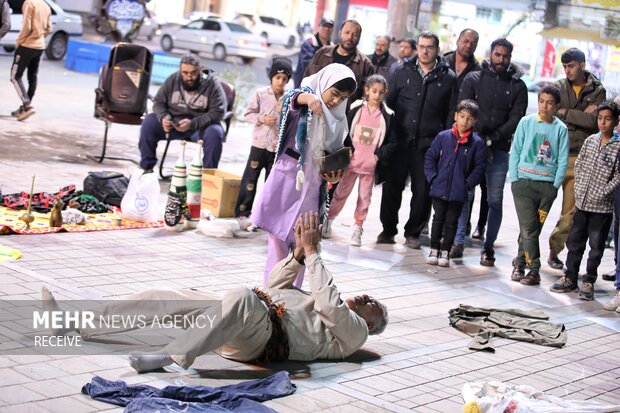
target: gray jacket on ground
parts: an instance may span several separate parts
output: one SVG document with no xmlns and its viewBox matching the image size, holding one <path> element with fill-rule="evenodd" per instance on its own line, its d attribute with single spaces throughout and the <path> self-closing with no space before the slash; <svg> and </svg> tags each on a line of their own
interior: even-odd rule
<svg viewBox="0 0 620 413">
<path fill-rule="evenodd" d="M 541 311 L 525 311 L 517 309 L 507 309 L 479 308 L 461 304 L 458 308 L 450 309 L 449 314 L 450 325 L 460 331 L 474 337 L 468 348 L 472 350 L 482 350 L 494 352 L 494 348 L 490 342 L 493 337 L 500 337 L 554 347 L 563 347 L 567 341 L 567 334 L 564 324 L 554 324 L 542 320 L 548 320 L 548 316 Z"/>
<path fill-rule="evenodd" d="M 205 70 L 200 78 L 199 85 L 189 100 L 183 90 L 181 74 L 177 71 L 168 77 L 155 96 L 153 110 L 160 122 L 166 116 L 171 117 L 173 121 L 177 122 L 184 118 L 191 119 L 191 130 L 200 130 L 222 121 L 225 111 L 227 100 L 218 78 L 209 70 Z"/>
<path fill-rule="evenodd" d="M 9 32 L 11 27 L 10 16 L 11 12 L 8 0 L 0 0 L 0 12 L 1 16 L 0 29 L 0 40 Z"/>
</svg>

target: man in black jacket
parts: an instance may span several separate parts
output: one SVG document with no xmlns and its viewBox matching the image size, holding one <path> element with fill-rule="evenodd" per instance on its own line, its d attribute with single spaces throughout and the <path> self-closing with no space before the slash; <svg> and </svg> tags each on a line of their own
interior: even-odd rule
<svg viewBox="0 0 620 413">
<path fill-rule="evenodd" d="M 502 218 L 503 191 L 508 169 L 509 153 L 512 137 L 519 121 L 525 114 L 528 102 L 527 88 L 522 79 L 523 70 L 511 61 L 513 46 L 508 40 L 501 38 L 491 42 L 491 57 L 483 62 L 481 71 L 469 73 L 463 82 L 458 99 L 474 99 L 478 104 L 480 109 L 475 128 L 478 133 L 486 142 L 489 149 L 489 163 L 486 170 L 487 198 L 489 206 L 488 226 L 480 262 L 484 266 L 493 266 L 495 259 L 493 247 L 500 229 Z"/>
<path fill-rule="evenodd" d="M 391 41 L 388 35 L 380 35 L 376 37 L 375 52 L 367 56 L 371 61 L 375 69 L 375 73 L 383 76 L 387 80 L 389 77 L 389 71 L 392 64 L 396 62 L 396 58 L 389 54 L 389 50 Z"/>
<path fill-rule="evenodd" d="M 424 31 L 419 35 L 417 47 L 418 56 L 397 67 L 389 82 L 387 104 L 396 112 L 395 133 L 399 140 L 398 148 L 390 159 L 386 182 L 383 187 L 380 217 L 384 229 L 377 239 L 377 243 L 393 244 L 397 233 L 398 215 L 407 176 L 410 176 L 412 193 L 409 218 L 404 230 L 407 246 L 416 249 L 420 248 L 419 236 L 430 216 L 431 202 L 429 195 L 429 187 L 424 174 L 424 159 L 426 151 L 437 134 L 451 125 L 455 106 L 454 100 L 457 95 L 456 76 L 439 54 L 439 40 L 437 35 L 430 31 Z"/>
</svg>

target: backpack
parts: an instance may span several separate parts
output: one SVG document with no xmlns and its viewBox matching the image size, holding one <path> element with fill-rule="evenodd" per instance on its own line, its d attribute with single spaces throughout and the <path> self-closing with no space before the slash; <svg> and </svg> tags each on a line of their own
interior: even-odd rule
<svg viewBox="0 0 620 413">
<path fill-rule="evenodd" d="M 83 193 L 94 196 L 103 203 L 120 207 L 121 201 L 127 190 L 129 179 L 120 173 L 112 171 L 99 171 L 95 172 L 90 172 L 83 182 Z"/>
</svg>

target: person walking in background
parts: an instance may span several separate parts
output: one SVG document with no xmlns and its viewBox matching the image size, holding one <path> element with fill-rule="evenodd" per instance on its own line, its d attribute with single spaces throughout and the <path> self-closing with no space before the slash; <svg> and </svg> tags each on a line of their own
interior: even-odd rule
<svg viewBox="0 0 620 413">
<path fill-rule="evenodd" d="M 251 224 L 247 219 L 251 214 L 257 187 L 258 179 L 262 170 L 265 169 L 265 180 L 267 179 L 273 165 L 277 141 L 277 125 L 279 110 L 286 85 L 289 81 L 292 74 L 292 62 L 287 58 L 278 57 L 273 60 L 269 71 L 270 86 L 263 87 L 258 89 L 253 99 L 248 105 L 244 114 L 244 119 L 255 125 L 252 134 L 252 144 L 247 162 L 240 185 L 240 189 L 235 209 L 235 216 L 241 220 L 243 227 L 248 228 Z"/>
<path fill-rule="evenodd" d="M 0 0 L 0 13 L 1 17 L 0 22 L 0 40 L 10 31 L 11 27 L 10 15 L 11 13 L 10 4 L 9 6 L 8 0 Z"/>
<path fill-rule="evenodd" d="M 472 131 L 478 112 L 478 105 L 472 100 L 463 100 L 457 106 L 452 129 L 438 133 L 426 154 L 424 167 L 426 179 L 429 183 L 434 213 L 432 222 L 430 244 L 431 250 L 426 260 L 426 264 L 450 267 L 450 250 L 454 241 L 458 218 L 464 205 L 468 199 L 468 193 L 477 186 L 484 175 L 486 164 L 486 149 L 484 141 Z"/>
<path fill-rule="evenodd" d="M 561 92 L 561 102 L 556 116 L 566 124 L 568 128 L 570 147 L 569 162 L 567 172 L 562 185 L 563 193 L 561 215 L 549 238 L 549 256 L 547 262 L 549 266 L 555 269 L 563 269 L 564 263 L 557 257 L 564 248 L 571 225 L 575 206 L 575 199 L 574 188 L 575 184 L 574 167 L 577 157 L 586 138 L 597 131 L 597 121 L 596 108 L 605 98 L 606 92 L 601 82 L 593 75 L 585 70 L 586 55 L 578 48 L 571 48 L 562 54 L 561 61 L 567 77 L 556 82 Z"/>
<path fill-rule="evenodd" d="M 464 80 L 459 95 L 459 100 L 472 99 L 479 104 L 479 113 L 475 129 L 486 142 L 488 149 L 488 163 L 486 171 L 487 197 L 489 208 L 488 225 L 483 248 L 481 252 L 480 265 L 493 267 L 495 260 L 494 244 L 497 238 L 502 220 L 504 187 L 508 170 L 509 154 L 512 136 L 519 122 L 526 112 L 528 101 L 527 88 L 522 79 L 524 69 L 511 62 L 513 46 L 507 39 L 501 38 L 493 41 L 491 45 L 491 57 L 482 62 L 482 70 L 469 73 Z"/>
<path fill-rule="evenodd" d="M 22 7 L 23 21 L 22 27 L 15 43 L 16 48 L 10 75 L 11 80 L 22 103 L 19 108 L 10 114 L 21 121 L 35 113 L 32 102 L 37 86 L 39 65 L 45 45 L 45 37 L 51 33 L 51 7 L 43 0 L 25 0 Z M 23 74 L 27 69 L 28 89 L 26 89 L 22 80 Z"/>
<path fill-rule="evenodd" d="M 332 18 L 324 17 L 320 20 L 320 24 L 317 32 L 312 36 L 303 42 L 301 48 L 298 58 L 298 61 L 294 76 L 294 87 L 299 88 L 305 73 L 306 68 L 316 52 L 318 50 L 324 46 L 331 46 L 331 38 L 334 26 L 334 22 Z"/>
<path fill-rule="evenodd" d="M 395 133 L 399 143 L 389 162 L 389 168 L 382 193 L 380 217 L 383 229 L 377 238 L 377 244 L 395 244 L 394 237 L 397 233 L 398 215 L 407 178 L 410 177 L 412 195 L 408 220 L 403 229 L 408 248 L 418 249 L 422 246 L 419 237 L 430 217 L 431 207 L 431 199 L 429 195 L 429 186 L 424 173 L 424 161 L 426 152 L 436 135 L 453 122 L 454 100 L 458 92 L 456 86 L 456 75 L 439 55 L 439 37 L 431 31 L 423 31 L 418 38 L 418 55 L 397 68 L 389 82 L 386 102 L 396 113 Z"/>
<path fill-rule="evenodd" d="M 583 281 L 578 295 L 579 299 L 590 301 L 594 299 L 594 284 L 597 278 L 597 272 L 604 252 L 606 239 L 612 223 L 614 206 L 614 194 L 620 182 L 619 158 L 620 150 L 620 136 L 613 130 L 618 124 L 619 108 L 613 101 L 605 101 L 597 107 L 597 121 L 599 133 L 590 136 L 584 142 L 575 163 L 575 210 L 572 223 L 566 243 L 568 251 L 565 275 L 550 287 L 550 291 L 560 293 L 573 291 L 578 288 L 577 283 L 581 261 L 585 250 L 586 241 L 588 241 L 590 249 Z"/>
<path fill-rule="evenodd" d="M 539 238 L 543 225 L 555 199 L 566 172 L 568 160 L 568 133 L 566 127 L 554 114 L 560 101 L 560 91 L 555 85 L 546 85 L 538 94 L 538 113 L 524 117 L 518 124 L 511 147 L 509 163 L 509 177 L 520 230 L 518 241 L 518 255 L 513 261 L 513 271 L 510 280 L 527 285 L 540 285 L 540 255 Z M 525 267 L 529 268 L 529 273 L 525 274 Z"/>
<path fill-rule="evenodd" d="M 341 64 L 330 64 L 315 75 L 305 78 L 300 89 L 295 89 L 287 93 L 283 99 L 274 167 L 267 180 L 250 218 L 252 223 L 268 232 L 268 247 L 264 276 L 265 284 L 273 267 L 295 247 L 293 225 L 298 216 L 304 213 L 318 211 L 322 221 L 325 217 L 327 205 L 327 182 L 335 182 L 341 179 L 345 170 L 320 173 L 321 161 L 326 152 L 332 153 L 342 148 L 348 131 L 345 111 L 347 99 L 356 88 L 355 75 L 349 68 Z M 303 280 L 303 271 L 300 271 L 295 282 L 295 287 L 301 287 Z"/>
<path fill-rule="evenodd" d="M 353 189 L 355 182 L 359 177 L 358 196 L 354 215 L 355 223 L 350 245 L 355 246 L 361 246 L 361 238 L 363 231 L 363 224 L 366 219 L 372 195 L 373 184 L 378 184 L 382 182 L 388 160 L 395 149 L 396 145 L 393 135 L 394 112 L 385 104 L 384 100 L 387 93 L 387 82 L 383 76 L 376 74 L 371 76 L 366 80 L 364 100 L 353 103 L 347 116 L 349 128 L 349 136 L 345 142 L 345 146 L 353 146 L 354 152 L 350 164 L 336 190 L 328 212 L 328 218 L 323 224 L 323 238 L 331 238 L 333 220 L 339 215 Z"/>
<path fill-rule="evenodd" d="M 386 80 L 389 76 L 389 71 L 392 64 L 396 62 L 396 58 L 390 55 L 389 50 L 391 42 L 389 36 L 385 35 L 381 35 L 376 37 L 375 46 L 375 52 L 367 56 L 371 61 L 374 67 L 376 73 L 382 75 Z"/>
</svg>

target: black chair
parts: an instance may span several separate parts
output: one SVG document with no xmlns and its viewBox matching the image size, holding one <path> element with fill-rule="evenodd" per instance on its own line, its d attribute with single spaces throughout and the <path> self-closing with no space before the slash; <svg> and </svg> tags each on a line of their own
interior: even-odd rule
<svg viewBox="0 0 620 413">
<path fill-rule="evenodd" d="M 230 128 L 230 124 L 234 114 L 233 110 L 236 97 L 236 91 L 232 85 L 220 79 L 220 83 L 225 94 L 227 103 L 226 106 L 226 111 L 222 121 L 222 125 L 224 129 L 224 141 L 225 143 Z M 170 179 L 172 175 L 163 175 L 163 168 L 171 140 L 167 138 L 165 148 L 162 156 L 160 161 L 159 172 L 161 179 L 166 180 Z"/>
<path fill-rule="evenodd" d="M 144 118 L 147 108 L 148 91 L 153 63 L 153 54 L 144 46 L 124 43 L 120 43 L 112 48 L 108 64 L 101 67 L 98 86 L 95 90 L 95 104 L 94 117 L 102 120 L 105 124 L 102 151 L 99 156 L 87 155 L 101 164 L 106 157 L 107 139 L 110 126 L 114 123 L 132 125 L 140 125 Z M 108 156 L 107 159 L 125 160 L 137 163 L 134 159 Z"/>
</svg>

